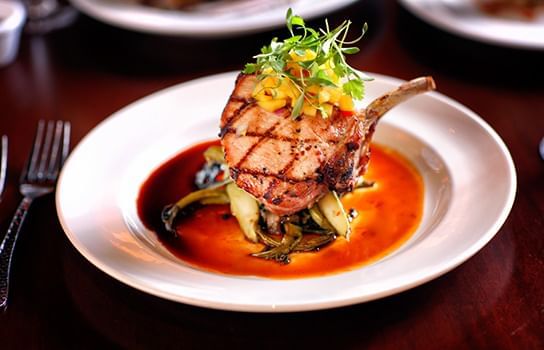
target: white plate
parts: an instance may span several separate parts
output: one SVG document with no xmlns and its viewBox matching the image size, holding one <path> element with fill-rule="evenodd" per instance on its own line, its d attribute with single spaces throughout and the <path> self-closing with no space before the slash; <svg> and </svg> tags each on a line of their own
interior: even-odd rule
<svg viewBox="0 0 544 350">
<path fill-rule="evenodd" d="M 286 11 L 290 6 L 296 14 L 308 19 L 319 16 L 348 5 L 357 0 L 286 0 L 280 1 L 268 8 L 264 8 L 257 11 L 253 10 L 247 12 L 236 8 L 220 15 L 204 9 L 194 12 L 167 10 L 140 5 L 121 0 L 70 0 L 74 6 L 84 13 L 109 24 L 127 29 L 157 34 L 178 35 L 197 37 L 223 37 L 247 34 L 284 26 Z"/>
<path fill-rule="evenodd" d="M 516 184 L 513 162 L 505 145 L 493 130 L 475 114 L 458 103 L 438 93 L 430 93 L 414 98 L 391 111 L 376 129 L 375 141 L 398 150 L 414 163 L 422 174 L 425 185 L 425 203 L 422 223 L 412 238 L 398 250 L 376 263 L 348 272 L 323 277 L 286 280 L 221 275 L 192 268 L 168 252 L 151 232 L 144 228 L 136 213 L 136 199 L 141 185 L 153 170 L 185 148 L 197 142 L 217 137 L 220 113 L 234 85 L 236 73 L 227 73 L 200 79 L 161 91 L 132 104 L 109 117 L 86 136 L 71 153 L 59 180 L 56 202 L 61 223 L 70 241 L 87 259 L 109 275 L 131 286 L 154 295 L 185 303 L 213 308 L 246 311 L 298 311 L 328 308 L 362 302 L 386 296 L 414 287 L 449 271 L 473 255 L 493 237 L 507 217 L 513 203 Z M 400 84 L 400 80 L 374 74 L 376 80 L 367 84 L 367 102 Z"/>
<path fill-rule="evenodd" d="M 464 37 L 488 43 L 517 48 L 544 49 L 544 14 L 530 21 L 511 19 L 488 15 L 480 11 L 475 4 L 474 0 L 401 0 L 407 9 L 422 19 L 442 29 Z"/>
</svg>

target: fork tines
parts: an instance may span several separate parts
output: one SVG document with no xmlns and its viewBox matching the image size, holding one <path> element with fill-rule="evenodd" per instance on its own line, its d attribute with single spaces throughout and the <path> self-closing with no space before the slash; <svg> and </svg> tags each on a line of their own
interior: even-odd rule
<svg viewBox="0 0 544 350">
<path fill-rule="evenodd" d="M 48 121 L 47 124 L 44 120 L 40 120 L 38 124 L 30 157 L 24 170 L 21 176 L 21 182 L 46 182 L 55 181 L 58 175 L 59 170 L 62 166 L 69 152 L 70 134 L 70 123 L 62 121 Z"/>
<path fill-rule="evenodd" d="M 4 191 L 6 182 L 7 174 L 8 149 L 8 138 L 5 134 L 1 137 L 0 144 L 0 201 Z"/>
</svg>

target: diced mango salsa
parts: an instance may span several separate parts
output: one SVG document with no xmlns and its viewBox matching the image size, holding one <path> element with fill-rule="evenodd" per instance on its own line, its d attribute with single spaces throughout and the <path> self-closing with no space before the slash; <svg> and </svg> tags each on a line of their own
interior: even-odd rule
<svg viewBox="0 0 544 350">
<path fill-rule="evenodd" d="M 329 102 L 333 104 L 338 104 L 339 101 L 341 96 L 342 96 L 342 92 L 340 88 L 336 88 L 327 87 L 323 88 L 330 94 Z"/>
<path fill-rule="evenodd" d="M 258 101 L 258 104 L 263 108 L 268 111 L 275 111 L 283 107 L 287 104 L 287 100 L 285 99 L 272 99 L 270 100 L 262 100 Z"/>
<path fill-rule="evenodd" d="M 302 62 L 309 61 L 315 59 L 317 55 L 315 51 L 308 49 L 307 49 L 302 53 L 295 51 L 291 51 L 289 54 L 290 56 L 294 62 Z"/>
<path fill-rule="evenodd" d="M 309 93 L 314 95 L 318 95 L 319 91 L 320 93 L 321 87 L 318 85 L 312 85 L 308 87 L 307 86 L 306 91 Z"/>
<path fill-rule="evenodd" d="M 258 82 L 252 95 L 261 107 L 268 111 L 273 112 L 286 106 L 294 107 L 301 93 L 301 88 L 296 85 L 289 77 L 277 75 L 272 71 L 262 72 L 267 76 Z M 315 117 L 320 109 L 323 117 L 331 116 L 336 106 L 342 112 L 354 113 L 355 109 L 354 102 L 351 96 L 345 94 L 340 86 L 317 85 L 316 84 L 305 87 L 305 97 L 301 112 L 306 115 Z M 303 69 L 299 63 L 313 59 L 317 56 L 314 51 L 307 49 L 303 52 L 297 51 L 293 51 L 288 54 L 292 57 L 292 61 L 287 62 L 285 70 L 288 74 L 291 74 L 296 77 L 309 73 Z M 334 62 L 327 61 L 320 66 L 324 71 L 330 81 L 338 85 L 339 79 L 334 70 Z"/>
<path fill-rule="evenodd" d="M 348 111 L 350 112 L 355 110 L 353 100 L 350 96 L 346 95 L 342 95 L 340 98 L 339 102 L 339 106 L 340 110 L 344 111 Z"/>
<path fill-rule="evenodd" d="M 304 115 L 307 115 L 313 117 L 315 117 L 317 113 L 317 108 L 313 106 L 306 103 L 304 103 L 302 111 Z"/>
<path fill-rule="evenodd" d="M 321 89 L 321 91 L 319 91 L 318 98 L 319 104 L 324 104 L 322 103 L 328 102 L 330 101 L 330 97 L 331 97 L 329 92 L 325 89 Z"/>
<path fill-rule="evenodd" d="M 333 108 L 334 106 L 328 103 L 326 103 L 322 105 L 322 107 L 324 110 L 326 114 L 326 117 L 330 117 L 331 116 L 333 112 Z M 323 117 L 325 117 L 324 115 Z"/>
<path fill-rule="evenodd" d="M 304 74 L 304 70 L 300 65 L 295 62 L 288 62 L 286 65 L 286 71 L 298 78 L 302 77 Z"/>
</svg>

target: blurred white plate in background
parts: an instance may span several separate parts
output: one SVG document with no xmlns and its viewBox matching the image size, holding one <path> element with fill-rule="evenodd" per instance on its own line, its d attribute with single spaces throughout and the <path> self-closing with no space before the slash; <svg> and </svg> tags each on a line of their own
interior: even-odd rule
<svg viewBox="0 0 544 350">
<path fill-rule="evenodd" d="M 403 5 L 415 15 L 435 26 L 452 33 L 468 38 L 492 44 L 510 47 L 532 49 L 544 49 L 544 11 L 540 12 L 534 19 L 529 20 L 501 17 L 484 13 L 479 9 L 475 0 L 399 0 Z"/>
<path fill-rule="evenodd" d="M 232 1 L 232 7 L 220 13 L 213 8 L 213 2 L 208 3 L 197 11 L 169 10 L 145 6 L 130 2 L 132 0 L 70 0 L 74 6 L 84 13 L 108 24 L 136 31 L 159 34 L 198 37 L 226 37 L 252 33 L 284 26 L 287 8 L 291 7 L 294 13 L 308 19 L 322 15 L 348 5 L 357 0 L 265 0 L 263 4 L 258 6 L 250 4 L 259 2 L 254 0 L 248 4 L 248 0 Z"/>
</svg>

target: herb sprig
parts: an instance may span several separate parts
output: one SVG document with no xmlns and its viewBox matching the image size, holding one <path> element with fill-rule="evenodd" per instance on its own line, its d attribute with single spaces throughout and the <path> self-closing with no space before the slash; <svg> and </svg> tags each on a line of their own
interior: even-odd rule
<svg viewBox="0 0 544 350">
<path fill-rule="evenodd" d="M 282 41 L 274 37 L 268 45 L 263 47 L 260 54 L 254 56 L 257 62 L 246 64 L 243 73 L 250 74 L 257 73 L 259 81 L 272 74 L 280 79 L 290 79 L 300 94 L 293 106 L 292 117 L 295 118 L 299 116 L 305 99 L 311 104 L 311 96 L 306 89 L 312 85 L 336 87 L 341 88 L 344 93 L 357 100 L 362 99 L 364 94 L 364 82 L 372 79 L 365 74 L 353 68 L 346 62 L 345 55 L 358 53 L 360 48 L 353 46 L 344 46 L 354 44 L 361 40 L 367 30 L 367 23 L 364 24 L 360 36 L 350 42 L 346 40 L 352 21 L 346 20 L 336 28 L 331 30 L 326 19 L 325 24 L 325 29 L 314 30 L 306 25 L 302 17 L 293 14 L 290 8 L 286 16 L 287 28 L 292 36 Z M 288 67 L 288 63 L 293 61 L 292 54 L 305 58 L 296 62 L 300 70 L 297 75 Z M 329 73 L 330 68 L 339 79 L 334 79 Z M 316 105 L 323 115 L 326 116 L 325 110 Z M 313 54 L 309 57 L 305 57 L 309 49 Z"/>
</svg>

